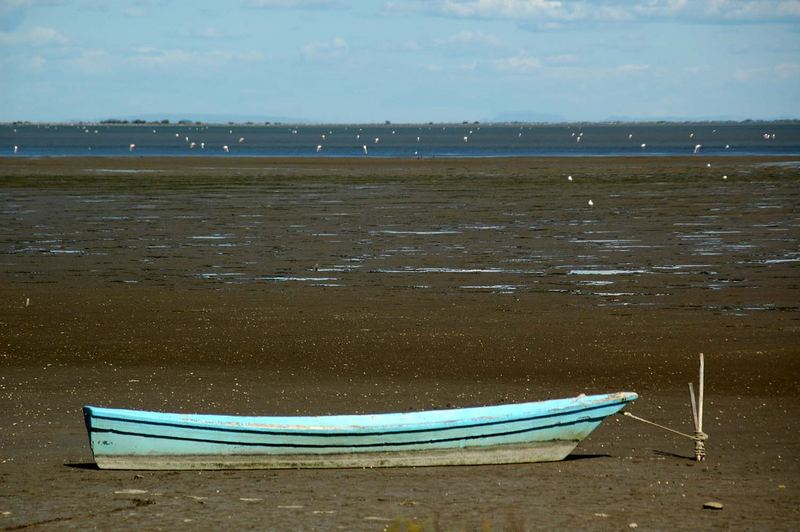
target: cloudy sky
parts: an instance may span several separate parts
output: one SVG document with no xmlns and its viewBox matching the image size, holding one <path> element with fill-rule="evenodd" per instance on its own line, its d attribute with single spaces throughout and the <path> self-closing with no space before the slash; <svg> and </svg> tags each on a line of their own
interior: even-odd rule
<svg viewBox="0 0 800 532">
<path fill-rule="evenodd" d="M 105 118 L 188 114 L 238 118 L 340 122 L 542 120 L 800 118 L 800 0 L 228 0 L 0 0 L 0 120 L 88 120 Z"/>
</svg>

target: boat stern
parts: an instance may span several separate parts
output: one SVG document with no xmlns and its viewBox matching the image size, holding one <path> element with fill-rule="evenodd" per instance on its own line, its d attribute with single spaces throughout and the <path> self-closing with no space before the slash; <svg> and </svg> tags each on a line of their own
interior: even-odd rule
<svg viewBox="0 0 800 532">
<path fill-rule="evenodd" d="M 93 458 L 96 461 L 92 429 L 93 425 L 93 413 L 92 411 L 93 407 L 89 406 L 83 406 L 82 410 L 90 446 Z"/>
</svg>

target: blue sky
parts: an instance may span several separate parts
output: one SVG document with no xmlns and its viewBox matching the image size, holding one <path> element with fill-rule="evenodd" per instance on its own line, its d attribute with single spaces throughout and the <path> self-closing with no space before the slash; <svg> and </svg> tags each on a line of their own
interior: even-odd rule
<svg viewBox="0 0 800 532">
<path fill-rule="evenodd" d="M 685 119 L 800 118 L 800 0 L 373 0 L 214 0 L 0 0 L 0 121 L 23 120 L 48 121 L 188 115 L 321 122 L 394 122 L 528 120 Z"/>
</svg>

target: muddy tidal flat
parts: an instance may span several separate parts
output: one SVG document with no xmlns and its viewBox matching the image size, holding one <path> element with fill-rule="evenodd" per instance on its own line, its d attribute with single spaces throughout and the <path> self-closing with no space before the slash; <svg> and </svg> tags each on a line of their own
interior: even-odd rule
<svg viewBox="0 0 800 532">
<path fill-rule="evenodd" d="M 664 529 L 798 530 L 800 521 L 800 161 L 784 157 L 695 157 L 446 159 L 116 158 L 0 158 L 0 530 L 103 529 L 423 530 Z M 621 416 L 609 417 L 565 462 L 475 467 L 260 471 L 146 472 L 97 470 L 93 463 L 80 409 L 83 404 L 168 411 L 260 415 L 308 415 L 402 411 L 527 401 L 624 390 L 640 393 L 629 412 L 685 432 L 693 432 L 687 382 L 697 382 L 697 356 L 706 358 L 706 462 L 693 462 L 693 442 Z M 723 509 L 703 509 L 706 502 L 720 502 Z"/>
</svg>

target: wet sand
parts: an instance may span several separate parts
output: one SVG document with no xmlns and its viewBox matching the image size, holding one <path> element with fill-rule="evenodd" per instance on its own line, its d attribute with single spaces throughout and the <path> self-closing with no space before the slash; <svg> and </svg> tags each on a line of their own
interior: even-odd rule
<svg viewBox="0 0 800 532">
<path fill-rule="evenodd" d="M 253 528 L 265 529 L 454 530 L 601 529 L 706 529 L 792 530 L 800 525 L 800 447 L 798 443 L 800 346 L 800 166 L 779 158 L 639 158 L 449 160 L 149 158 L 0 159 L 0 528 Z M 251 414 L 312 414 L 397 411 L 522 401 L 625 390 L 641 394 L 628 411 L 686 432 L 692 431 L 687 382 L 697 381 L 697 352 L 705 352 L 707 462 L 692 462 L 692 442 L 619 416 L 609 419 L 563 463 L 381 470 L 162 472 L 100 471 L 93 467 L 80 409 L 83 404 L 176 411 Z M 706 501 L 720 501 L 723 510 L 702 510 Z"/>
</svg>

